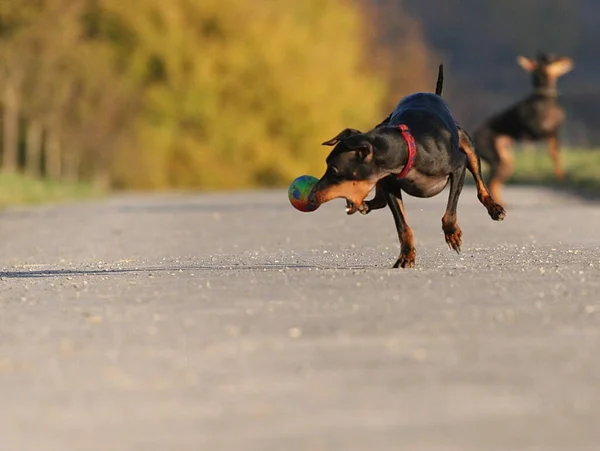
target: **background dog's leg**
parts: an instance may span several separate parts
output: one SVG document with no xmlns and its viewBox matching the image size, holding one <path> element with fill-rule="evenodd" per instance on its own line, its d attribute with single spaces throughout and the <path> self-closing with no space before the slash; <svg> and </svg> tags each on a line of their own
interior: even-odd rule
<svg viewBox="0 0 600 451">
<path fill-rule="evenodd" d="M 467 132 L 462 129 L 459 129 L 459 143 L 460 149 L 465 155 L 467 159 L 467 167 L 475 179 L 478 199 L 486 208 L 491 218 L 495 220 L 500 220 L 504 219 L 505 211 L 503 207 L 494 200 L 483 180 L 481 172 L 481 164 L 479 155 L 476 153 L 473 142 Z"/>
<path fill-rule="evenodd" d="M 498 136 L 494 141 L 494 148 L 495 148 L 498 160 L 490 163 L 490 177 L 489 188 L 492 196 L 496 202 L 503 203 L 501 199 L 501 189 L 512 174 L 514 169 L 514 163 L 511 146 L 511 138 L 504 136 Z"/>
<path fill-rule="evenodd" d="M 555 176 L 559 180 L 564 180 L 564 171 L 561 164 L 558 137 L 553 135 L 552 137 L 548 138 L 547 142 L 548 148 L 548 152 L 551 158 L 553 163 Z"/>
<path fill-rule="evenodd" d="M 462 242 L 462 232 L 457 223 L 457 206 L 459 197 L 463 187 L 465 177 L 466 168 L 464 165 L 450 174 L 450 191 L 446 211 L 442 219 L 442 227 L 445 235 L 445 239 L 449 247 L 458 252 L 459 254 Z"/>
<path fill-rule="evenodd" d="M 412 231 L 407 223 L 400 190 L 397 197 L 392 194 L 387 190 L 382 190 L 384 194 L 386 202 L 392 213 L 400 241 L 401 249 L 399 257 L 393 267 L 396 268 L 400 267 L 405 268 L 413 268 L 415 264 L 416 251 L 414 246 L 413 235 Z"/>
</svg>

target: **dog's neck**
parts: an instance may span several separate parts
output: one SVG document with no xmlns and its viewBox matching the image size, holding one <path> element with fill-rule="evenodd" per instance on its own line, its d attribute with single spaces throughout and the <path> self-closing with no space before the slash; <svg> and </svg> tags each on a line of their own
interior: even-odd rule
<svg viewBox="0 0 600 451">
<path fill-rule="evenodd" d="M 556 87 L 535 87 L 533 91 L 534 94 L 549 97 L 558 97 L 558 92 Z"/>
<path fill-rule="evenodd" d="M 416 156 L 417 149 L 416 142 L 407 125 L 401 124 L 398 127 L 402 133 L 402 135 L 406 143 L 407 155 L 407 160 L 405 165 L 401 172 L 397 176 L 398 178 L 402 178 L 406 176 L 410 171 L 415 164 Z"/>
<path fill-rule="evenodd" d="M 398 125 L 390 126 L 385 127 L 394 134 L 393 141 L 394 157 L 388 170 L 390 174 L 394 174 L 397 178 L 402 178 L 408 174 L 415 163 L 417 148 L 415 140 L 412 134 L 408 128 L 402 124 Z"/>
</svg>

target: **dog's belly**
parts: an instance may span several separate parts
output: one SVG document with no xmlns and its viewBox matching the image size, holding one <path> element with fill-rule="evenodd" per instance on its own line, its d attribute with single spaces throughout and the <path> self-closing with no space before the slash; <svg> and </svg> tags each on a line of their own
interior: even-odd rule
<svg viewBox="0 0 600 451">
<path fill-rule="evenodd" d="M 400 188 L 408 194 L 415 197 L 424 198 L 432 197 L 440 193 L 445 188 L 448 183 L 449 177 L 448 175 L 440 176 L 432 176 L 420 173 L 413 169 L 407 178 L 399 180 Z"/>
</svg>

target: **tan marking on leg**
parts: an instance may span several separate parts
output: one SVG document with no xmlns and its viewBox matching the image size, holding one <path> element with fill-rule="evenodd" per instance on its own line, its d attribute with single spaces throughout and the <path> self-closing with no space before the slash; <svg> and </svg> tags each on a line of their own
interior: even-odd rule
<svg viewBox="0 0 600 451">
<path fill-rule="evenodd" d="M 401 242 L 401 251 L 399 261 L 399 266 L 403 268 L 412 268 L 415 266 L 416 250 L 414 244 L 414 239 L 412 229 L 408 225 L 406 221 L 406 216 L 404 204 L 401 199 L 396 198 L 405 226 L 405 230 L 400 238 Z"/>
<path fill-rule="evenodd" d="M 561 162 L 559 148 L 558 140 L 555 136 L 547 139 L 548 152 L 553 163 L 554 171 L 555 175 L 558 180 L 564 180 L 565 177 Z"/>
<path fill-rule="evenodd" d="M 400 247 L 400 253 L 398 258 L 393 267 L 394 268 L 414 268 L 415 266 L 416 250 L 414 244 L 413 232 L 412 231 L 406 220 L 406 214 L 402 198 L 390 195 L 389 197 L 398 207 L 400 215 L 400 220 L 403 226 L 403 230 L 398 229 L 398 223 L 396 223 L 399 235 Z"/>
<path fill-rule="evenodd" d="M 460 253 L 462 241 L 462 232 L 460 228 L 457 223 L 456 215 L 453 215 L 446 211 L 442 219 L 442 226 L 445 236 L 446 242 L 450 248 L 454 250 L 458 253 Z"/>
<path fill-rule="evenodd" d="M 511 147 L 512 139 L 507 136 L 502 135 L 495 138 L 494 145 L 500 160 L 499 166 L 494 178 L 490 182 L 490 190 L 494 199 L 500 202 L 501 196 L 501 191 L 505 183 L 510 177 L 514 170 L 514 160 Z"/>
<path fill-rule="evenodd" d="M 503 207 L 495 201 L 495 196 L 492 195 L 485 184 L 481 172 L 480 161 L 473 146 L 473 144 L 469 137 L 463 132 L 461 131 L 459 144 L 461 151 L 467 156 L 467 167 L 475 179 L 478 199 L 486 208 L 490 216 L 495 220 L 500 220 L 504 219 L 505 211 Z"/>
<path fill-rule="evenodd" d="M 397 261 L 394 266 L 394 268 L 415 268 L 416 250 L 414 244 L 414 240 L 412 230 L 408 227 L 407 227 L 401 238 L 401 250 L 400 255 Z"/>
</svg>

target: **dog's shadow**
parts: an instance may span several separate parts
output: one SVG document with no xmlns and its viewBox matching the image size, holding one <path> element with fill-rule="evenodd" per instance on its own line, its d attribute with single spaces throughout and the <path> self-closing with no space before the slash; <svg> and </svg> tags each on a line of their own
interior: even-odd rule
<svg viewBox="0 0 600 451">
<path fill-rule="evenodd" d="M 283 263 L 273 264 L 267 264 L 244 265 L 240 264 L 224 265 L 216 265 L 212 266 L 206 265 L 130 268 L 94 269 L 59 269 L 37 270 L 29 271 L 25 270 L 13 271 L 0 271 L 0 279 L 56 278 L 65 277 L 88 276 L 117 276 L 127 274 L 143 274 L 193 272 L 212 272 L 259 271 L 311 270 L 352 270 L 383 269 L 383 267 L 375 266 L 364 266 L 358 265 L 346 266 L 299 264 L 293 263 L 287 264 Z"/>
</svg>

